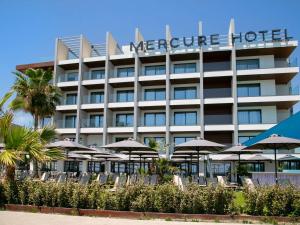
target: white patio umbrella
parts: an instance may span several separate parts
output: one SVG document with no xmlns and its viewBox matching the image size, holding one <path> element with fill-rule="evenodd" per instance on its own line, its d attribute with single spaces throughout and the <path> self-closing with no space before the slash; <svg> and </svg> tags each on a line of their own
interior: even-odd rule
<svg viewBox="0 0 300 225">
<path fill-rule="evenodd" d="M 196 138 L 196 139 L 188 141 L 184 143 L 177 145 L 174 147 L 175 151 L 174 153 L 177 151 L 181 150 L 186 151 L 194 151 L 197 156 L 198 160 L 197 169 L 197 174 L 199 174 L 199 161 L 200 153 L 202 153 L 202 151 L 205 156 L 206 154 L 204 153 L 208 151 L 213 152 L 218 152 L 224 148 L 226 146 L 224 145 L 203 139 L 199 137 Z"/>
<path fill-rule="evenodd" d="M 277 164 L 277 150 L 288 150 L 296 148 L 300 146 L 300 140 L 292 138 L 280 136 L 276 134 L 274 134 L 269 137 L 262 140 L 252 145 L 247 147 L 246 149 L 266 149 L 264 150 L 272 149 L 274 150 L 275 164 L 275 183 L 278 184 Z"/>
</svg>

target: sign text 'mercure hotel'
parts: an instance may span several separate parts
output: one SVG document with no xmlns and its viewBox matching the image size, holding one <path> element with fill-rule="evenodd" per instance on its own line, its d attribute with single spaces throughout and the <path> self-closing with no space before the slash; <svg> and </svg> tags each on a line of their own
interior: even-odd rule
<svg viewBox="0 0 300 225">
<path fill-rule="evenodd" d="M 130 42 L 130 51 L 142 51 L 147 50 L 149 51 L 162 49 L 167 50 L 169 45 L 173 49 L 184 47 L 198 47 L 210 45 L 210 46 L 219 45 L 221 44 L 220 38 L 220 34 L 213 34 L 208 36 L 202 35 L 204 36 L 194 36 L 187 38 L 188 37 L 179 38 L 175 37 L 168 40 L 164 39 L 141 41 L 135 44 L 134 42 Z M 269 42 L 288 41 L 292 39 L 292 37 L 288 35 L 287 29 L 274 29 L 272 30 L 264 30 L 256 32 L 252 31 L 249 31 L 245 33 L 231 34 L 231 40 L 233 45 L 237 43 L 249 43 L 259 41 L 265 42 Z"/>
</svg>

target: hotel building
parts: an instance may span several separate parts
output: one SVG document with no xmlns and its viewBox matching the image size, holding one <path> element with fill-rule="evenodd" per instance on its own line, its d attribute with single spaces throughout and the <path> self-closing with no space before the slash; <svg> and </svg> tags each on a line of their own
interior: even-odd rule
<svg viewBox="0 0 300 225">
<path fill-rule="evenodd" d="M 170 27 L 166 25 L 165 38 L 168 49 L 158 48 L 159 41 L 146 41 L 140 31 L 136 28 L 134 45 L 143 42 L 143 49 L 133 50 L 131 45 L 120 46 L 109 31 L 106 35 L 105 44 L 93 44 L 83 36 L 60 38 L 56 39 L 54 61 L 27 65 L 20 65 L 16 68 L 22 71 L 27 68 L 54 68 L 54 82 L 62 91 L 61 104 L 57 106 L 55 116 L 51 120 L 56 126 L 60 139 L 70 138 L 88 146 L 100 146 L 132 137 L 146 144 L 149 138 L 154 138 L 164 146 L 167 155 L 172 154 L 174 145 L 199 136 L 209 140 L 228 145 L 242 143 L 277 124 L 291 115 L 293 105 L 300 100 L 299 91 L 291 86 L 291 80 L 299 73 L 299 68 L 290 56 L 298 45 L 297 41 L 284 38 L 286 30 L 279 30 L 267 33 L 253 40 L 233 43 L 231 34 L 236 34 L 234 21 L 231 20 L 228 34 L 215 36 L 207 39 L 207 44 L 184 46 L 182 38 L 174 39 Z M 197 37 L 203 34 L 201 21 L 197 30 Z M 176 49 L 169 45 L 172 40 L 176 41 Z M 248 34 L 248 39 L 255 36 L 252 31 Z M 191 42 L 193 38 L 185 38 L 185 42 Z M 274 39 L 274 33 L 278 36 L 283 39 Z"/>
</svg>

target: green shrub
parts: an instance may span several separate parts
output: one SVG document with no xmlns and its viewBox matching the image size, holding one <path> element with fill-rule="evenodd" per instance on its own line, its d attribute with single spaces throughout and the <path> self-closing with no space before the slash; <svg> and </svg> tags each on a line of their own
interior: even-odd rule
<svg viewBox="0 0 300 225">
<path fill-rule="evenodd" d="M 156 187 L 154 203 L 155 208 L 160 212 L 174 213 L 179 211 L 180 201 L 182 194 L 183 194 L 178 188 L 173 185 L 169 184 L 164 184 Z"/>
<path fill-rule="evenodd" d="M 5 191 L 3 183 L 0 182 L 0 207 L 3 207 L 6 202 L 6 199 L 4 191 Z"/>
</svg>

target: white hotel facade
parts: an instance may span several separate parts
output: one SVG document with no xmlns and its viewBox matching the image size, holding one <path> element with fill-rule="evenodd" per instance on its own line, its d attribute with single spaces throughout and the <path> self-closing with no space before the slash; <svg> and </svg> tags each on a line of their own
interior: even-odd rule
<svg viewBox="0 0 300 225">
<path fill-rule="evenodd" d="M 219 35 L 219 44 L 212 45 L 208 40 L 208 45 L 172 48 L 168 45 L 168 50 L 159 49 L 138 51 L 130 51 L 130 45 L 120 47 L 110 32 L 107 33 L 105 43 L 99 45 L 90 43 L 84 36 L 64 38 L 56 38 L 55 55 L 53 66 L 54 72 L 54 83 L 62 90 L 63 96 L 61 104 L 57 106 L 55 115 L 52 121 L 56 126 L 60 139 L 70 138 L 88 146 L 100 146 L 131 137 L 145 143 L 150 138 L 154 138 L 165 146 L 167 156 L 172 153 L 174 145 L 199 136 L 209 140 L 228 145 L 241 143 L 265 130 L 270 128 L 291 115 L 293 105 L 300 100 L 299 92 L 291 84 L 291 80 L 299 73 L 299 68 L 290 58 L 294 49 L 298 46 L 298 42 L 294 40 L 264 41 L 258 38 L 253 42 L 244 42 L 232 44 L 232 33 L 236 33 L 234 22 L 231 19 L 228 35 Z M 134 43 L 146 42 L 140 31 L 136 29 Z M 168 41 L 172 40 L 172 31 L 167 25 L 164 39 Z M 203 34 L 201 21 L 198 28 L 198 36 Z M 283 37 L 283 29 L 277 35 Z M 271 37 L 269 32 L 265 37 Z"/>
</svg>

